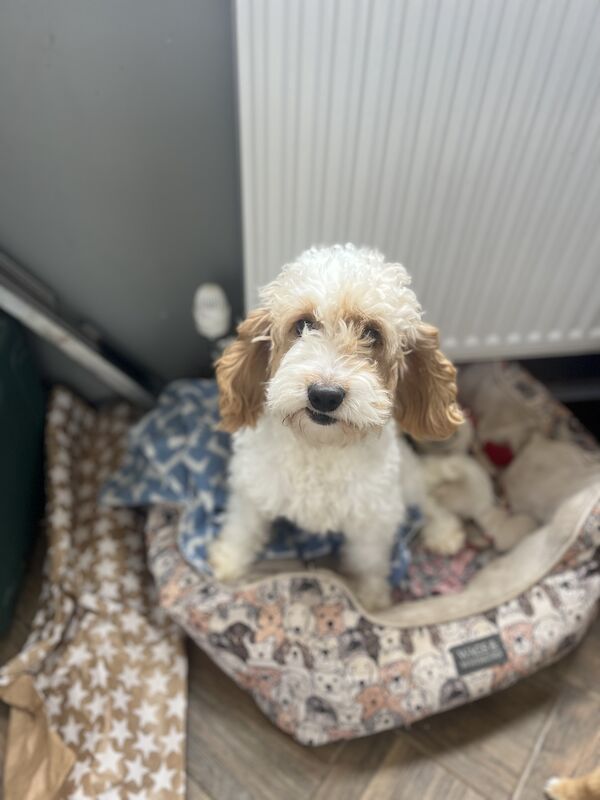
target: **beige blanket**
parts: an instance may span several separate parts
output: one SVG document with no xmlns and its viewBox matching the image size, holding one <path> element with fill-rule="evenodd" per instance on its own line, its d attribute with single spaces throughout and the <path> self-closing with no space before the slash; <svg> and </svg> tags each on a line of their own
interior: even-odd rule
<svg viewBox="0 0 600 800">
<path fill-rule="evenodd" d="M 182 798 L 185 794 L 184 750 L 187 665 L 181 635 L 160 609 L 145 563 L 142 521 L 131 511 L 99 508 L 95 501 L 99 487 L 118 463 L 132 412 L 125 405 L 97 413 L 64 389 L 56 389 L 50 401 L 47 423 L 48 552 L 43 589 L 30 636 L 22 652 L 0 670 L 0 698 L 11 706 L 5 765 L 4 800 L 52 800 L 59 797 L 75 800 L 120 800 Z"/>
</svg>

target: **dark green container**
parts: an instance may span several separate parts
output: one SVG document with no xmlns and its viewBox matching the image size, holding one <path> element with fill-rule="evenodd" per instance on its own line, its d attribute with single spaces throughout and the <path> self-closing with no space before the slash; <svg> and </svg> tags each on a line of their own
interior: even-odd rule
<svg viewBox="0 0 600 800">
<path fill-rule="evenodd" d="M 38 525 L 43 493 L 43 451 L 45 400 L 42 382 L 22 326 L 12 318 L 0 311 L 0 633 L 4 632 L 10 623 L 16 597 Z"/>
</svg>

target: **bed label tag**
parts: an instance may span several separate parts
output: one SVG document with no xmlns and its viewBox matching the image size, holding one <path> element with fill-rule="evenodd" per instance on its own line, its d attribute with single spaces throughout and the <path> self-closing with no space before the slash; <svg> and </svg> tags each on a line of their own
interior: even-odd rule
<svg viewBox="0 0 600 800">
<path fill-rule="evenodd" d="M 507 659 L 507 655 L 499 635 L 495 634 L 480 639 L 471 641 L 450 649 L 459 675 L 465 675 L 478 670 L 505 663 Z"/>
</svg>

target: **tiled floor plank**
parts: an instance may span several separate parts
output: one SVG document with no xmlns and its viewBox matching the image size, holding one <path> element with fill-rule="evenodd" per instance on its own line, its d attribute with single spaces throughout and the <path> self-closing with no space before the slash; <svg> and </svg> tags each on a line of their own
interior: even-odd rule
<svg viewBox="0 0 600 800">
<path fill-rule="evenodd" d="M 487 698 L 429 719 L 415 726 L 412 732 L 415 743 L 429 756 L 486 798 L 504 800 L 509 797 L 516 786 L 554 701 L 554 690 L 533 684 L 528 680 Z"/>
<path fill-rule="evenodd" d="M 429 758 L 414 745 L 408 736 L 400 736 L 391 748 L 359 800 L 398 800 L 402 798 L 420 800 L 481 800 L 483 796 L 475 791 L 436 762 Z"/>
<path fill-rule="evenodd" d="M 389 751 L 394 746 L 399 734 L 396 732 L 387 732 L 359 739 L 345 743 L 330 770 L 311 800 L 356 800 L 360 798 Z"/>
<path fill-rule="evenodd" d="M 188 775 L 187 781 L 186 792 L 186 800 L 215 800 L 202 789 L 201 789 L 195 781 Z"/>
<path fill-rule="evenodd" d="M 590 693 L 566 686 L 558 698 L 537 750 L 529 763 L 515 800 L 539 800 L 540 790 L 551 776 L 557 775 L 565 777 L 584 774 L 600 766 L 600 700 Z M 596 675 L 596 681 L 600 681 L 600 675 Z"/>
</svg>

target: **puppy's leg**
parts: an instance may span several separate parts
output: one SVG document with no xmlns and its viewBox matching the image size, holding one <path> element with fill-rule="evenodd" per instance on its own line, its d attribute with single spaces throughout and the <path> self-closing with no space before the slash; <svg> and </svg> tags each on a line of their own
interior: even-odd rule
<svg viewBox="0 0 600 800">
<path fill-rule="evenodd" d="M 212 567 L 214 576 L 220 581 L 232 581 L 246 573 L 262 550 L 267 540 L 270 529 L 270 521 L 256 507 L 251 501 L 238 492 L 233 492 L 230 496 L 223 526 L 219 536 L 209 547 L 209 561 Z"/>
<path fill-rule="evenodd" d="M 577 778 L 553 778 L 549 780 L 545 787 L 545 795 L 552 800 L 598 800 L 600 797 L 600 767 L 587 775 Z"/>
<path fill-rule="evenodd" d="M 391 568 L 391 552 L 398 528 L 397 524 L 391 525 L 387 522 L 378 523 L 377 519 L 372 518 L 362 524 L 353 523 L 351 527 L 344 530 L 345 540 L 342 551 L 343 569 L 356 579 L 356 594 L 367 610 L 377 610 L 391 606 L 391 592 L 388 579 Z"/>
<path fill-rule="evenodd" d="M 432 497 L 428 496 L 424 504 L 423 510 L 425 518 L 425 522 L 421 534 L 425 547 L 433 553 L 446 556 L 453 555 L 462 549 L 466 540 L 466 535 L 461 520 L 453 513 L 444 508 Z"/>
</svg>

